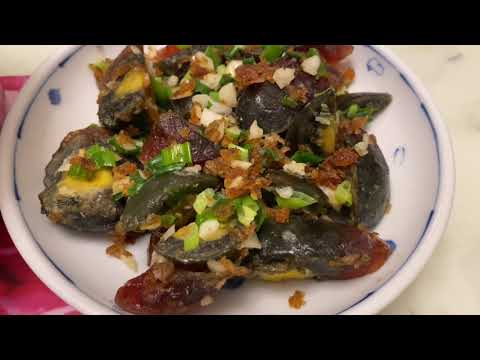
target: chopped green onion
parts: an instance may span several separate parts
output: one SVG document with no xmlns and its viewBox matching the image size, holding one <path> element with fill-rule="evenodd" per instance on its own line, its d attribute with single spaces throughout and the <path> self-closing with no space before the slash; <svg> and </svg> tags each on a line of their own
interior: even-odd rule
<svg viewBox="0 0 480 360">
<path fill-rule="evenodd" d="M 372 106 L 361 107 L 357 104 L 353 103 L 345 112 L 345 116 L 346 114 L 347 118 L 352 119 L 356 117 L 368 117 L 369 120 L 371 120 L 372 116 L 375 112 L 375 108 L 371 107 Z"/>
<path fill-rule="evenodd" d="M 226 71 L 226 66 L 223 64 L 222 64 L 218 66 L 216 70 L 217 74 L 223 75 L 225 74 L 227 70 Z"/>
<path fill-rule="evenodd" d="M 228 135 L 226 136 L 232 140 L 236 140 L 240 137 L 241 131 L 241 129 L 235 126 L 234 127 L 230 127 L 225 130 L 225 134 Z"/>
<path fill-rule="evenodd" d="M 201 81 L 199 80 L 197 80 L 195 86 L 195 92 L 197 93 L 206 94 L 208 95 L 211 91 L 211 89 Z"/>
<path fill-rule="evenodd" d="M 137 170 L 134 174 L 129 177 L 133 181 L 133 185 L 128 189 L 128 196 L 130 197 L 136 195 L 140 190 L 142 188 L 146 181 L 142 176 L 140 172 Z"/>
<path fill-rule="evenodd" d="M 121 199 L 125 197 L 124 196 L 123 192 L 118 192 L 120 193 L 117 193 L 112 196 L 113 200 L 117 202 L 121 200 Z"/>
<path fill-rule="evenodd" d="M 151 171 L 156 175 L 157 175 L 182 169 L 184 166 L 192 164 L 192 160 L 190 144 L 189 142 L 186 142 L 182 144 L 175 144 L 167 148 L 161 150 L 160 154 L 155 157 L 147 164 L 147 168 Z"/>
<path fill-rule="evenodd" d="M 358 104 L 352 104 L 348 109 L 346 114 L 349 119 L 354 118 L 359 110 L 359 108 Z"/>
<path fill-rule="evenodd" d="M 253 148 L 253 145 L 249 143 L 248 143 L 244 145 L 243 144 L 243 148 L 249 150 L 247 151 L 251 152 Z M 249 134 L 248 133 L 248 132 L 245 131 L 245 133 Z"/>
<path fill-rule="evenodd" d="M 255 64 L 256 62 L 254 57 L 251 57 L 243 59 L 242 63 L 243 61 L 243 64 L 249 65 L 247 64 Z"/>
<path fill-rule="evenodd" d="M 180 81 L 179 83 L 182 83 L 192 80 L 192 76 L 190 70 L 188 70 L 186 74 L 184 76 Z"/>
<path fill-rule="evenodd" d="M 245 197 L 234 200 L 235 209 L 236 207 L 237 218 L 240 223 L 245 226 L 249 226 L 255 219 L 260 209 L 258 203 L 249 196 L 245 196 Z"/>
<path fill-rule="evenodd" d="M 109 139 L 109 144 L 113 147 L 116 152 L 121 154 L 128 155 L 137 155 L 140 153 L 143 146 L 143 140 L 134 140 L 135 145 L 131 148 L 127 148 L 124 146 L 120 145 L 117 139 L 117 135 L 116 135 Z"/>
<path fill-rule="evenodd" d="M 168 229 L 169 228 L 173 225 L 174 225 L 176 220 L 176 216 L 171 214 L 165 214 L 160 216 L 161 224 L 161 226 Z"/>
<path fill-rule="evenodd" d="M 270 63 L 281 57 L 287 46 L 283 45 L 266 45 L 264 48 L 261 56 Z"/>
<path fill-rule="evenodd" d="M 234 201 L 226 198 L 220 193 L 215 193 L 214 199 L 215 201 L 214 205 L 205 209 L 202 213 L 197 213 L 195 221 L 199 227 L 205 222 L 210 220 L 214 220 L 223 223 L 227 223 L 235 213 L 235 209 L 230 208 L 235 206 Z"/>
<path fill-rule="evenodd" d="M 306 56 L 307 56 L 307 58 L 317 55 L 318 56 L 320 56 L 318 49 L 314 48 L 309 48 L 309 49 Z"/>
<path fill-rule="evenodd" d="M 68 172 L 68 176 L 70 177 L 79 179 L 84 180 L 90 180 L 93 176 L 93 172 L 88 170 L 79 164 L 75 164 L 71 165 Z"/>
<path fill-rule="evenodd" d="M 215 214 L 211 208 L 207 208 L 201 213 L 196 215 L 196 219 L 195 220 L 196 224 L 200 226 L 200 225 L 206 221 L 213 219 L 217 219 L 216 218 Z"/>
<path fill-rule="evenodd" d="M 247 140 L 248 140 L 249 136 L 249 131 L 247 130 L 241 130 L 241 131 L 240 135 L 238 139 L 238 143 L 241 143 Z M 246 145 L 242 146 L 250 151 L 252 147 L 250 144 L 246 144 Z"/>
<path fill-rule="evenodd" d="M 209 94 L 209 97 L 216 102 L 220 102 L 220 100 L 219 93 L 215 91 L 211 91 Z"/>
<path fill-rule="evenodd" d="M 219 88 L 223 87 L 225 85 L 231 82 L 234 82 L 234 78 L 229 74 L 223 74 L 221 79 L 219 83 Z"/>
<path fill-rule="evenodd" d="M 158 104 L 160 107 L 164 107 L 168 106 L 170 99 L 172 95 L 172 91 L 170 87 L 165 83 L 161 77 L 152 77 L 151 80 L 152 87 Z"/>
<path fill-rule="evenodd" d="M 317 203 L 316 199 L 304 193 L 296 191 L 294 191 L 291 197 L 287 199 L 276 195 L 276 200 L 279 207 L 282 208 L 294 209 L 298 209 Z"/>
<path fill-rule="evenodd" d="M 188 49 L 192 47 L 192 45 L 175 45 L 178 49 L 183 50 Z"/>
<path fill-rule="evenodd" d="M 352 186 L 350 182 L 350 181 L 345 180 L 339 185 L 337 187 L 335 191 L 335 198 L 339 205 L 345 205 L 349 207 L 352 206 Z"/>
<path fill-rule="evenodd" d="M 297 162 L 301 163 L 305 163 L 309 164 L 316 165 L 322 162 L 325 159 L 321 156 L 317 155 L 312 152 L 306 151 L 301 151 L 299 150 L 293 155 L 291 159 Z"/>
<path fill-rule="evenodd" d="M 195 249 L 199 246 L 200 241 L 199 232 L 199 226 L 195 223 L 190 223 L 190 224 L 181 228 L 176 232 L 174 236 L 179 239 L 184 241 L 184 251 L 187 252 L 191 251 Z"/>
<path fill-rule="evenodd" d="M 109 66 L 109 63 L 104 59 L 105 60 L 101 60 L 94 64 L 100 71 L 105 72 Z"/>
<path fill-rule="evenodd" d="M 199 194 L 197 195 L 195 200 L 193 204 L 193 207 L 197 214 L 201 214 L 207 207 L 211 207 L 215 202 L 215 192 L 212 188 L 207 188 Z"/>
<path fill-rule="evenodd" d="M 185 164 L 183 163 L 174 163 L 176 164 L 172 164 L 163 166 L 158 166 L 155 170 L 151 169 L 154 173 L 155 175 L 159 175 L 163 174 L 177 171 L 182 170 L 185 166 Z"/>
<path fill-rule="evenodd" d="M 215 68 L 217 68 L 222 62 L 222 61 L 220 53 L 219 48 L 214 46 L 208 46 L 206 50 L 205 51 L 205 55 L 212 59 Z"/>
<path fill-rule="evenodd" d="M 327 77 L 329 73 L 327 68 L 326 64 L 322 61 L 318 69 L 317 74 L 317 78 L 322 77 Z"/>
<path fill-rule="evenodd" d="M 280 158 L 276 150 L 270 148 L 266 148 L 265 150 L 264 148 L 264 154 L 265 156 L 270 158 L 274 161 L 278 161 Z"/>
<path fill-rule="evenodd" d="M 97 168 L 110 167 L 115 167 L 116 163 L 119 159 L 118 155 L 114 152 L 103 147 L 97 144 L 96 144 L 89 147 L 86 152 L 86 157 L 91 160 L 95 162 Z"/>
<path fill-rule="evenodd" d="M 284 96 L 282 99 L 282 105 L 289 108 L 295 108 L 298 106 L 298 102 L 294 99 L 289 96 Z"/>
<path fill-rule="evenodd" d="M 373 114 L 374 110 L 372 108 L 366 107 L 365 108 L 361 108 L 357 111 L 356 115 L 357 117 L 362 116 L 371 116 Z"/>
<path fill-rule="evenodd" d="M 255 218 L 257 214 L 257 212 L 249 207 L 243 206 L 239 212 L 238 214 L 238 218 L 239 222 L 245 226 L 249 226 Z"/>
<path fill-rule="evenodd" d="M 233 144 L 229 144 L 228 147 L 230 149 L 238 150 L 239 152 L 239 158 L 238 160 L 244 161 L 248 161 L 249 159 L 249 151 L 247 148 L 239 146 Z"/>
<path fill-rule="evenodd" d="M 359 108 L 359 109 L 355 115 L 355 117 L 368 117 L 369 122 L 372 118 L 372 116 L 375 112 L 375 109 L 371 107 L 367 106 L 368 107 L 363 107 Z"/>
<path fill-rule="evenodd" d="M 245 45 L 235 45 L 229 52 L 225 54 L 225 57 L 228 59 L 230 59 L 234 57 L 239 51 L 244 49 L 245 47 Z"/>
</svg>

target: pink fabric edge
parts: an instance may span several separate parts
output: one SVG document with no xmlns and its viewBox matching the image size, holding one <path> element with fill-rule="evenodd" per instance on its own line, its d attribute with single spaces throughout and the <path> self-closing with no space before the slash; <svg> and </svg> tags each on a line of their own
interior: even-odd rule
<svg viewBox="0 0 480 360">
<path fill-rule="evenodd" d="M 43 284 L 27 265 L 15 247 L 7 231 L 0 213 L 0 315 L 82 315 L 69 305 L 65 303 Z M 0 77 L 0 131 L 9 108 L 9 103 L 7 100 L 6 93 L 8 90 L 11 99 L 11 95 L 16 96 L 30 76 L 7 76 L 5 77 Z"/>
<path fill-rule="evenodd" d="M 9 91 L 20 91 L 23 86 L 25 83 L 29 78 L 29 76 L 3 76 L 5 77 L 0 77 L 0 84 L 3 88 L 4 90 Z"/>
</svg>

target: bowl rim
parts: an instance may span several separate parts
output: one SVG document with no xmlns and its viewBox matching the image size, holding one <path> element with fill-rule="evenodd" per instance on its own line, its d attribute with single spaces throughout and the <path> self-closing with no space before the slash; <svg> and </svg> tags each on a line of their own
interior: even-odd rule
<svg viewBox="0 0 480 360">
<path fill-rule="evenodd" d="M 14 105 L 6 117 L 0 136 L 0 161 L 2 165 L 0 176 L 0 210 L 8 231 L 20 254 L 36 275 L 56 294 L 63 300 L 84 314 L 98 315 L 103 314 L 119 314 L 113 309 L 100 303 L 76 287 L 54 264 L 43 251 L 32 235 L 25 221 L 18 202 L 14 177 L 15 154 L 18 134 L 24 119 L 38 92 L 57 67 L 62 67 L 83 45 L 65 45 L 40 65 L 27 82 L 18 96 Z M 416 247 L 394 274 L 384 281 L 381 286 L 339 314 L 346 315 L 376 314 L 398 297 L 413 281 L 426 264 L 444 233 L 449 222 L 455 189 L 455 169 L 453 147 L 448 129 L 430 95 L 419 79 L 414 74 L 391 50 L 381 45 L 367 45 L 397 70 L 419 99 L 429 120 L 437 142 L 437 152 L 440 164 L 438 192 L 435 208 L 426 226 L 426 230 L 418 242 Z"/>
</svg>

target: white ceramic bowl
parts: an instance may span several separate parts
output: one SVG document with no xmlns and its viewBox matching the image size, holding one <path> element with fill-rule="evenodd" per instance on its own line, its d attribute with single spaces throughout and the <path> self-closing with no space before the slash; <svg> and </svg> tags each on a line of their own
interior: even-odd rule
<svg viewBox="0 0 480 360">
<path fill-rule="evenodd" d="M 427 92 L 415 76 L 392 52 L 381 46 L 356 46 L 351 60 L 357 75 L 351 91 L 378 91 L 391 93 L 394 100 L 390 107 L 373 122 L 370 131 L 376 135 L 391 171 L 392 209 L 375 230 L 384 238 L 397 246 L 387 263 L 377 272 L 362 278 L 346 281 L 315 282 L 311 281 L 270 284 L 253 281 L 236 290 L 224 292 L 213 305 L 203 309 L 202 314 L 375 314 L 388 304 L 410 284 L 428 260 L 446 228 L 453 200 L 455 176 L 453 155 L 448 133 L 439 113 Z M 103 237 L 73 232 L 49 222 L 41 213 L 38 195 L 43 189 L 42 181 L 45 167 L 60 142 L 69 131 L 82 128 L 97 121 L 97 90 L 94 79 L 87 65 L 105 56 L 115 57 L 123 46 L 68 46 L 44 63 L 29 80 L 7 118 L 1 136 L 0 159 L 0 202 L 2 214 L 8 229 L 19 251 L 36 274 L 61 298 L 85 314 L 114 314 L 119 312 L 113 301 L 116 290 L 127 280 L 135 276 L 123 263 L 104 254 L 108 242 Z M 289 308 L 287 299 L 296 288 L 306 292 L 306 304 L 300 311 Z M 146 253 L 147 241 L 139 241 L 132 248 L 142 271 L 147 268 Z"/>
</svg>

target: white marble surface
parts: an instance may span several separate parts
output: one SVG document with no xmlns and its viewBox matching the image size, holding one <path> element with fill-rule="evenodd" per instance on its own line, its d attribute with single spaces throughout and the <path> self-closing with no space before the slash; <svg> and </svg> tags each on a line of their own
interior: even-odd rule
<svg viewBox="0 0 480 360">
<path fill-rule="evenodd" d="M 450 224 L 444 237 L 428 263 L 416 280 L 400 297 L 384 310 L 381 314 L 480 314 L 480 283 L 476 274 L 480 269 L 478 258 L 480 251 L 480 229 L 475 229 L 479 222 L 476 215 L 477 202 L 480 203 L 480 192 L 475 189 L 478 182 L 476 176 L 480 174 L 480 162 L 476 158 L 480 127 L 480 95 L 476 90 L 477 86 L 476 81 L 480 81 L 480 46 L 397 46 L 390 46 L 420 78 L 429 90 L 443 115 L 451 133 L 455 153 L 457 172 L 457 181 L 456 196 Z M 58 46 L 52 45 L 38 46 L 0 46 L 0 75 L 23 75 L 32 73 Z"/>
</svg>

